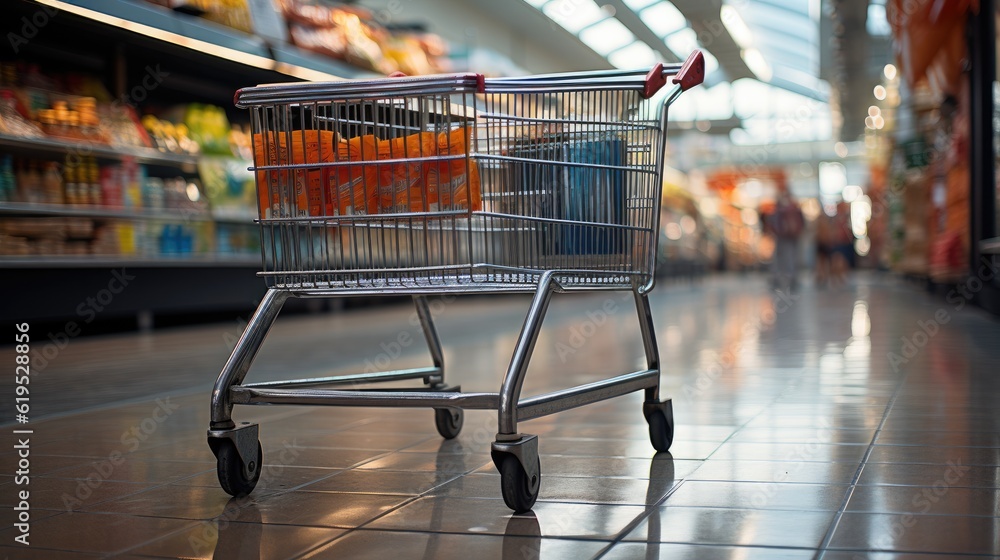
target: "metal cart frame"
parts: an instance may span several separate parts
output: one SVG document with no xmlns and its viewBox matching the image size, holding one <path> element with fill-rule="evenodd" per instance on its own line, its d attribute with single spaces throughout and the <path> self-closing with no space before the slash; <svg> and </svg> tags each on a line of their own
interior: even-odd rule
<svg viewBox="0 0 1000 560">
<path fill-rule="evenodd" d="M 646 202 L 621 212 L 647 216 L 640 227 L 631 224 L 579 223 L 564 217 L 529 216 L 467 207 L 429 211 L 397 211 L 384 215 L 308 215 L 298 210 L 291 181 L 324 166 L 335 169 L 348 163 L 292 162 L 288 159 L 255 161 L 259 190 L 267 172 L 288 180 L 275 195 L 278 214 L 260 207 L 264 275 L 269 288 L 220 374 L 212 392 L 208 443 L 217 459 L 220 485 L 234 497 L 252 492 L 263 468 L 258 424 L 232 421 L 233 405 L 318 405 L 434 408 L 437 431 L 446 439 L 458 436 L 466 408 L 498 411 L 498 429 L 490 453 L 501 476 L 501 491 L 506 504 L 517 513 L 531 509 L 538 495 L 541 477 L 537 437 L 517 430 L 520 422 L 642 390 L 651 443 L 658 452 L 670 449 L 674 425 L 671 401 L 659 396 L 660 363 L 647 294 L 653 289 L 667 109 L 683 91 L 701 83 L 705 74 L 702 53 L 696 51 L 682 64 L 657 65 L 649 71 L 612 71 L 491 79 L 474 74 L 264 86 L 239 91 L 236 105 L 254 109 L 253 127 L 263 140 L 273 127 L 273 137 L 295 141 L 288 124 L 307 109 L 339 123 L 365 121 L 388 104 L 402 110 L 415 104 L 426 117 L 459 92 L 465 100 L 495 99 L 511 108 L 511 99 L 545 100 L 548 92 L 577 92 L 559 99 L 582 105 L 599 102 L 606 108 L 649 99 L 672 78 L 673 87 L 651 112 L 656 117 L 642 134 L 652 134 L 645 167 L 619 162 L 553 162 L 539 156 L 527 157 L 510 141 L 500 148 L 488 145 L 499 133 L 490 128 L 462 155 L 430 155 L 414 159 L 396 155 L 378 164 L 384 166 L 411 161 L 441 165 L 464 159 L 483 166 L 484 190 L 500 183 L 509 184 L 510 171 L 537 174 L 558 165 L 595 173 L 642 173 Z M 245 384 L 244 379 L 279 311 L 289 297 L 320 298 L 402 294 L 411 295 L 431 356 L 433 366 L 407 370 Z M 523 399 L 521 389 L 552 294 L 588 290 L 629 290 L 634 296 L 646 358 L 646 369 Z M 427 295 L 481 293 L 534 293 L 499 392 L 467 392 L 445 384 L 443 351 L 428 304 Z M 559 128 L 558 137 L 591 137 L 603 126 L 638 128 L 618 115 L 591 115 L 588 120 L 573 120 L 532 109 L 533 115 L 519 118 L 518 110 L 502 112 L 504 130 L 529 122 Z M 386 244 L 387 234 L 397 247 L 445 246 L 447 236 L 464 239 L 439 252 L 461 256 L 460 264 L 429 259 L 384 264 L 374 257 L 358 260 L 358 253 Z M 420 390 L 369 390 L 338 386 L 420 379 L 425 387 Z M 323 113 L 330 99 L 366 109 L 355 113 Z M 501 113 L 494 107 L 470 116 L 457 107 L 446 108 L 470 122 Z M 583 203 L 590 212 L 604 212 L 609 203 L 604 199 Z M 415 126 L 406 119 L 392 117 L 393 128 Z M 425 117 L 415 128 L 431 126 Z M 635 241 L 641 233 L 652 241 Z M 586 242 L 600 247 L 579 249 Z M 550 248 L 558 238 L 562 248 Z"/>
</svg>

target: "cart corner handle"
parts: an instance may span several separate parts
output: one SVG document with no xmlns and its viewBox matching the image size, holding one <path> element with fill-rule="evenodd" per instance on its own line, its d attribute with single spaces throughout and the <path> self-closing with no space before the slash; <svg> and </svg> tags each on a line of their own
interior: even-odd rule
<svg viewBox="0 0 1000 560">
<path fill-rule="evenodd" d="M 485 75 L 480 73 L 475 73 L 477 89 L 476 89 L 477 93 L 481 94 L 485 94 Z M 397 70 L 387 75 L 387 77 L 392 78 L 396 78 L 407 77 L 409 76 L 405 73 Z"/>
<path fill-rule="evenodd" d="M 682 91 L 685 91 L 693 87 L 703 83 L 705 75 L 705 66 L 703 53 L 699 50 L 694 50 L 689 56 L 672 80 L 673 84 L 679 84 Z"/>
</svg>

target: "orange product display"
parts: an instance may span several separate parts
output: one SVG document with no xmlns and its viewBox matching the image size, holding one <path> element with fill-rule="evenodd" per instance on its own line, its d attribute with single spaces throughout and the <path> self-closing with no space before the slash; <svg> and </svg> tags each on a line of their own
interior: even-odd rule
<svg viewBox="0 0 1000 560">
<path fill-rule="evenodd" d="M 280 217 L 283 205 L 294 202 L 297 216 L 310 216 L 435 211 L 440 208 L 481 210 L 480 180 L 476 164 L 468 158 L 460 157 L 443 161 L 428 161 L 415 158 L 464 155 L 468 152 L 469 132 L 465 127 L 439 134 L 424 132 L 383 141 L 370 134 L 342 141 L 335 132 L 311 130 L 253 135 L 255 166 L 272 166 L 317 164 L 316 168 L 264 170 L 257 172 L 258 195 L 262 217 Z M 320 165 L 332 162 L 358 162 L 359 165 Z M 377 162 L 385 160 L 394 160 L 384 165 Z M 293 193 L 281 192 L 291 186 Z M 291 138 L 291 151 L 287 148 Z"/>
</svg>

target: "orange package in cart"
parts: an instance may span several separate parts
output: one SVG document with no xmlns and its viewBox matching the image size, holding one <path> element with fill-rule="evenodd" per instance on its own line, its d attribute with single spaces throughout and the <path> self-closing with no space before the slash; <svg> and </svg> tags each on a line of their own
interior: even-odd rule
<svg viewBox="0 0 1000 560">
<path fill-rule="evenodd" d="M 357 165 L 337 165 L 324 168 L 324 184 L 328 186 L 326 201 L 326 215 L 375 214 L 378 210 L 377 173 L 375 167 L 362 163 L 368 159 L 373 159 L 378 155 L 377 140 L 373 135 L 365 135 L 338 143 L 337 162 L 357 162 Z"/>
<path fill-rule="evenodd" d="M 464 209 L 469 208 L 474 211 L 482 210 L 480 178 L 476 162 L 470 158 L 460 157 L 438 162 L 433 162 L 425 166 L 425 180 L 429 199 L 435 205 L 431 209 Z M 468 154 L 470 145 L 469 128 L 463 127 L 438 135 L 437 141 L 437 156 L 455 156 Z"/>
<path fill-rule="evenodd" d="M 380 212 L 391 213 L 414 211 L 422 211 L 426 205 L 425 200 L 424 176 L 422 164 L 418 158 L 435 155 L 436 149 L 436 139 L 434 133 L 427 132 L 379 141 L 378 160 L 396 160 L 405 159 L 409 161 L 378 165 L 378 177 L 379 205 Z"/>
<path fill-rule="evenodd" d="M 374 188 L 368 188 L 373 182 L 363 180 L 363 166 L 336 165 L 318 167 L 314 169 L 266 170 L 257 172 L 258 194 L 262 217 L 313 216 L 344 214 L 356 212 L 374 212 Z M 254 161 L 256 166 L 275 165 L 319 164 L 334 162 L 361 161 L 363 149 L 361 140 L 343 141 L 332 131 L 305 130 L 287 134 L 254 134 Z M 298 211 L 292 213 L 290 207 L 293 202 Z M 373 145 L 368 152 L 376 153 Z M 290 154 L 288 149 L 289 137 L 291 141 Z"/>
<path fill-rule="evenodd" d="M 257 171 L 258 195 L 262 217 L 320 216 L 323 212 L 323 174 L 320 168 L 308 169 L 285 169 Z M 335 132 L 322 130 L 299 130 L 288 133 L 256 133 L 253 138 L 255 166 L 314 164 L 333 160 L 338 141 Z M 294 203 L 295 212 L 291 207 Z"/>
</svg>

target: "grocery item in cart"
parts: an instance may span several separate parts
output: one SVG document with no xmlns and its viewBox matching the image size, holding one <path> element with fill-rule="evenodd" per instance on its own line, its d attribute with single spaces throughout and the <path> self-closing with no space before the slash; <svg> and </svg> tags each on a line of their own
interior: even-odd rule
<svg viewBox="0 0 1000 560">
<path fill-rule="evenodd" d="M 374 213 L 373 187 L 374 179 L 364 181 L 364 171 L 361 166 L 342 165 L 322 167 L 320 163 L 360 161 L 365 152 L 374 154 L 376 149 L 373 143 L 366 147 L 363 136 L 342 142 L 335 132 L 323 130 L 298 130 L 288 134 L 276 134 L 258 133 L 254 135 L 254 166 L 279 166 L 317 164 L 316 168 L 277 169 L 258 171 L 258 195 L 262 217 L 285 217 L 339 215 L 358 213 Z M 282 215 L 282 208 L 288 209 L 294 204 L 296 211 L 291 215 Z M 291 139 L 291 154 L 287 148 Z"/>
<path fill-rule="evenodd" d="M 257 172 L 260 208 L 264 218 L 435 211 L 439 208 L 481 210 L 481 193 L 479 175 L 475 162 L 466 157 L 452 157 L 442 160 L 427 159 L 445 156 L 466 156 L 469 144 L 469 128 L 464 127 L 439 134 L 426 132 L 382 140 L 371 134 L 342 140 L 336 132 L 324 130 L 295 130 L 288 134 L 254 133 L 254 161 L 256 166 L 286 166 L 316 164 L 316 168 L 266 169 Z M 345 162 L 358 162 L 358 165 L 344 165 Z M 293 214 L 287 211 L 294 205 Z"/>
<path fill-rule="evenodd" d="M 480 180 L 478 168 L 474 159 L 463 157 L 458 157 L 432 162 L 425 167 L 428 200 L 433 211 L 435 205 L 441 209 L 470 209 L 476 211 L 482 210 Z M 470 127 L 462 127 L 438 135 L 437 144 L 437 152 L 439 156 L 457 156 L 464 155 L 469 151 L 470 141 Z"/>
</svg>

